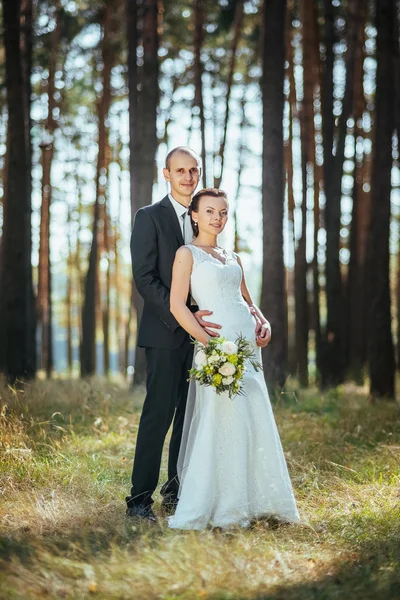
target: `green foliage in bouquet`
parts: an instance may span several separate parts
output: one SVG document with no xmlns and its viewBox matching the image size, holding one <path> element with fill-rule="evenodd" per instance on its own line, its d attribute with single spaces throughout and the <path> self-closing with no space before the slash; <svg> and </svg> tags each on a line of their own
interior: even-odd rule
<svg viewBox="0 0 400 600">
<path fill-rule="evenodd" d="M 246 359 L 256 371 L 262 370 L 262 365 L 256 359 L 254 351 L 254 346 L 241 335 L 239 335 L 235 342 L 228 341 L 224 338 L 213 338 L 205 346 L 195 340 L 195 366 L 189 372 L 189 379 L 197 381 L 202 385 L 214 387 L 217 394 L 227 392 L 230 398 L 236 395 L 243 395 L 242 386 L 243 375 L 246 369 Z"/>
</svg>

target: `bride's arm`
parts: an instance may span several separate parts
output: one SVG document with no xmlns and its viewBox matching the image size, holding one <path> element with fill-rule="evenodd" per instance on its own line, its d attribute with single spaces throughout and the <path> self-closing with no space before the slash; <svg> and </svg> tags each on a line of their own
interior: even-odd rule
<svg viewBox="0 0 400 600">
<path fill-rule="evenodd" d="M 183 246 L 176 252 L 172 275 L 172 281 L 170 293 L 170 310 L 172 314 L 182 327 L 194 338 L 206 345 L 210 338 L 205 331 L 200 325 L 187 306 L 186 303 L 189 292 L 190 278 L 193 262 L 192 252 Z"/>
<path fill-rule="evenodd" d="M 257 341 L 260 341 L 259 345 L 267 345 L 270 340 L 271 336 L 271 328 L 270 324 L 256 304 L 254 304 L 249 291 L 246 284 L 243 266 L 241 262 L 240 257 L 235 253 L 238 262 L 242 270 L 242 274 L 241 291 L 243 297 L 248 304 L 252 313 L 258 320 L 260 326 L 258 326 L 256 331 L 257 335 Z"/>
</svg>

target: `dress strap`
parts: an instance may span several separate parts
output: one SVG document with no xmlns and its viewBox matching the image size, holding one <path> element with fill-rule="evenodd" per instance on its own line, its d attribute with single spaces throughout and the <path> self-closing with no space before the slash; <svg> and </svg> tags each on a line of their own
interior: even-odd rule
<svg viewBox="0 0 400 600">
<path fill-rule="evenodd" d="M 193 266 L 192 271 L 201 263 L 210 260 L 208 256 L 207 252 L 206 252 L 200 248 L 199 248 L 192 244 L 187 244 L 186 247 L 191 251 L 193 258 Z"/>
</svg>

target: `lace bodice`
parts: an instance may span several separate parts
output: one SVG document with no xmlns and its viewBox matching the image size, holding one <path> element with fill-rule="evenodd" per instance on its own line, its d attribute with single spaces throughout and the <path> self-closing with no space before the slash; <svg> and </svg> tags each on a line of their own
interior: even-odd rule
<svg viewBox="0 0 400 600">
<path fill-rule="evenodd" d="M 235 255 L 233 252 L 224 251 L 225 264 L 218 258 L 197 246 L 190 244 L 187 247 L 191 250 L 193 258 L 193 264 L 191 278 L 191 292 L 194 299 L 201 309 L 206 305 L 215 306 L 223 303 L 226 308 L 226 303 L 239 302 L 243 301 L 240 290 L 242 278 L 242 271 Z"/>
<path fill-rule="evenodd" d="M 241 293 L 242 270 L 234 253 L 229 251 L 224 252 L 225 263 L 201 248 L 192 244 L 186 245 L 192 253 L 193 259 L 193 264 L 190 283 L 190 289 L 192 297 L 201 310 L 211 310 L 213 314 L 210 320 L 222 326 L 222 335 L 234 339 L 239 333 L 253 341 L 255 337 L 255 322 Z"/>
</svg>

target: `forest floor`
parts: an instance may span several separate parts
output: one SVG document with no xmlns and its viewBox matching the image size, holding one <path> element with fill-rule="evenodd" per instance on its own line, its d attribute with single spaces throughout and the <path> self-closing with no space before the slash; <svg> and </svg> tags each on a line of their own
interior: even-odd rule
<svg viewBox="0 0 400 600">
<path fill-rule="evenodd" d="M 273 404 L 303 524 L 277 527 L 268 522 L 259 522 L 249 530 L 182 532 L 168 530 L 160 514 L 160 497 L 156 497 L 155 510 L 160 516 L 160 525 L 151 527 L 136 526 L 125 517 L 124 498 L 128 490 L 142 395 L 102 381 L 63 381 L 59 380 L 9 388 L 0 385 L 2 409 L 0 424 L 0 599 L 115 599 L 302 600 L 391 600 L 400 599 L 400 404 L 388 403 L 369 405 L 365 389 L 348 386 L 322 394 L 315 391 L 284 391 Z"/>
</svg>

